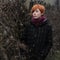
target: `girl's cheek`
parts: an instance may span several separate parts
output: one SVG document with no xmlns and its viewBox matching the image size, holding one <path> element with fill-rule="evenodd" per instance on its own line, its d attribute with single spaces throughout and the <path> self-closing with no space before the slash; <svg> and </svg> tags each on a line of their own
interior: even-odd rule
<svg viewBox="0 0 60 60">
<path fill-rule="evenodd" d="M 37 13 L 33 13 L 33 16 L 37 15 L 35 14 Z"/>
</svg>

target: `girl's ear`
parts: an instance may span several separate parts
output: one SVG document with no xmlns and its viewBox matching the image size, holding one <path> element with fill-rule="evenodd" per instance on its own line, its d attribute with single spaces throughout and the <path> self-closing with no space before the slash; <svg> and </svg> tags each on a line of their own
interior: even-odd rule
<svg viewBox="0 0 60 60">
<path fill-rule="evenodd" d="M 41 15 L 44 15 L 44 13 L 41 13 Z"/>
</svg>

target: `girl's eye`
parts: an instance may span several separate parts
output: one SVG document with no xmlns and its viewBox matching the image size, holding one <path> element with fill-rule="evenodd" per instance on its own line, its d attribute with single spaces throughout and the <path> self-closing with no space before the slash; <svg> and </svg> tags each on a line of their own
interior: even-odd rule
<svg viewBox="0 0 60 60">
<path fill-rule="evenodd" d="M 38 10 L 35 11 L 38 12 Z"/>
</svg>

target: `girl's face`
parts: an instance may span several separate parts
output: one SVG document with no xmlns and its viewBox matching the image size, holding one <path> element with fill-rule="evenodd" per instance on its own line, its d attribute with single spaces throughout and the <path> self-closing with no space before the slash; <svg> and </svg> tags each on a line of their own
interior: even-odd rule
<svg viewBox="0 0 60 60">
<path fill-rule="evenodd" d="M 40 10 L 38 9 L 36 9 L 32 14 L 35 19 L 39 18 L 39 16 L 40 18 L 42 14 Z"/>
</svg>

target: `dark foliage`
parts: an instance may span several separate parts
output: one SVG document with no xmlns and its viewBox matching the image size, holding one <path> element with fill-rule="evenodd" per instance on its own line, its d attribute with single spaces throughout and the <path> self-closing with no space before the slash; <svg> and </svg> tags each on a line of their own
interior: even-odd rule
<svg viewBox="0 0 60 60">
<path fill-rule="evenodd" d="M 20 3 L 18 1 L 13 3 L 3 4 L 1 5 L 1 11 L 0 14 L 2 15 L 0 16 L 0 50 L 2 50 L 0 51 L 2 53 L 0 54 L 2 57 L 0 60 L 20 60 L 21 59 L 22 60 L 22 59 L 25 60 L 25 56 L 23 56 L 20 54 L 20 51 L 21 49 L 20 49 L 20 45 L 21 43 L 20 43 L 20 35 L 21 35 L 21 32 L 23 27 L 23 22 L 25 22 L 28 19 L 27 17 L 28 17 L 28 14 L 27 14 L 28 10 L 25 8 L 25 6 Z M 22 49 L 23 51 L 24 49 Z M 22 57 L 24 57 L 23 59 Z M 1 51 L 2 51 L 2 52 Z"/>
<path fill-rule="evenodd" d="M 20 39 L 22 32 L 23 28 L 24 30 L 24 25 L 22 25 L 29 21 L 30 17 L 29 14 L 29 10 L 26 9 L 25 5 L 17 1 L 13 3 L 10 3 L 10 2 L 6 4 L 2 4 L 0 7 L 0 60 L 26 60 L 26 58 L 29 58 L 25 55 L 27 51 L 27 49 L 23 48 L 21 48 L 21 44 Z M 60 22 L 59 24 L 60 20 L 59 22 L 60 16 L 59 11 L 60 13 L 60 11 L 55 8 L 55 7 L 48 5 L 45 4 L 46 8 L 46 15 L 53 26 L 53 34 L 54 32 L 53 38 L 54 36 L 53 41 L 53 47 L 52 52 L 53 50 L 52 54 L 53 53 L 55 52 L 53 51 L 60 50 L 59 46 L 60 48 L 60 41 L 59 43 L 60 37 L 60 32 L 59 34 L 60 30 Z M 24 54 L 21 54 L 21 50 L 23 53 Z"/>
</svg>

